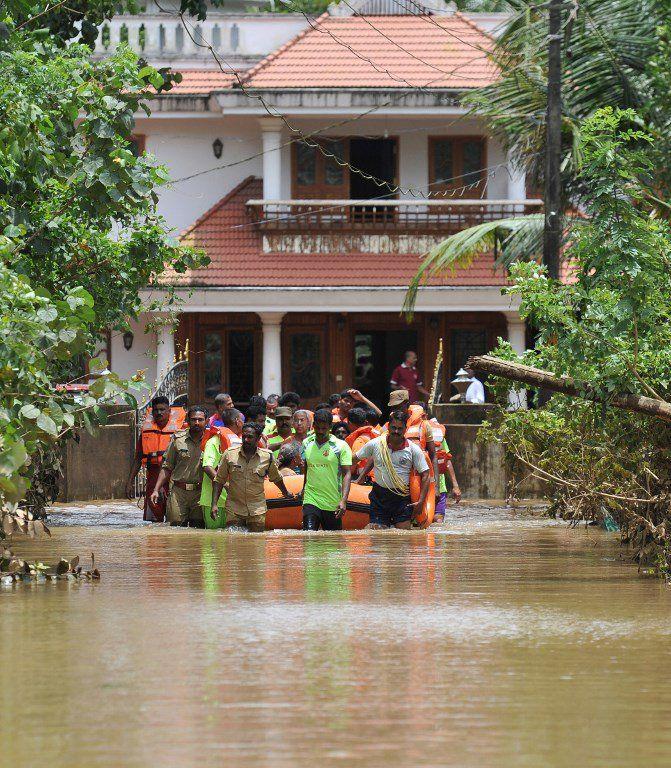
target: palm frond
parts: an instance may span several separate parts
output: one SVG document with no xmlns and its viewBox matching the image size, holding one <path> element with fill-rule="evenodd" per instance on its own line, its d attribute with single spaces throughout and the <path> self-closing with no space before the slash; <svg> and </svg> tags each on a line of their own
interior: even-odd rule
<svg viewBox="0 0 671 768">
<path fill-rule="evenodd" d="M 524 246 L 535 248 L 539 231 L 542 245 L 543 214 L 532 214 L 527 216 L 487 222 L 463 230 L 447 238 L 431 249 L 422 262 L 406 293 L 402 310 L 408 318 L 412 318 L 419 288 L 432 277 L 460 267 L 467 267 L 477 255 L 494 250 L 500 252 L 496 262 L 505 266 L 515 259 L 510 259 L 505 255 L 509 244 L 518 259 Z M 538 253 L 537 249 L 529 252 L 528 258 L 534 258 Z"/>
</svg>

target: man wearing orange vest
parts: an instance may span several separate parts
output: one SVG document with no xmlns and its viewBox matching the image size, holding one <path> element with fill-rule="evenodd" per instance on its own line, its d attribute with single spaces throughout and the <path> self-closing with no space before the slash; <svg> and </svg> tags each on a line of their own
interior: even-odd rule
<svg viewBox="0 0 671 768">
<path fill-rule="evenodd" d="M 405 438 L 415 443 L 428 454 L 429 463 L 433 469 L 433 477 L 438 478 L 437 452 L 435 446 L 433 432 L 422 407 L 410 405 L 408 390 L 400 389 L 391 392 L 388 405 L 395 411 L 404 411 L 407 416 Z M 440 493 L 436 481 L 436 500 L 438 501 Z M 383 431 L 389 431 L 386 424 Z"/>
<path fill-rule="evenodd" d="M 349 417 L 350 425 L 354 430 L 345 439 L 354 454 L 360 450 L 366 443 L 382 434 L 382 430 L 379 425 L 379 417 L 374 409 L 354 408 L 349 411 Z M 364 458 L 357 467 L 359 471 L 364 468 L 367 462 Z"/>
<path fill-rule="evenodd" d="M 134 460 L 126 486 L 126 494 L 131 499 L 133 491 L 133 483 L 142 465 L 146 466 L 146 485 L 143 520 L 154 522 L 163 522 L 166 510 L 167 493 L 161 493 L 157 504 L 153 504 L 150 498 L 156 484 L 165 452 L 173 434 L 184 427 L 185 414 L 183 408 L 171 408 L 168 399 L 162 396 L 156 396 L 151 403 L 151 409 L 143 425 L 140 439 L 137 444 Z"/>
</svg>

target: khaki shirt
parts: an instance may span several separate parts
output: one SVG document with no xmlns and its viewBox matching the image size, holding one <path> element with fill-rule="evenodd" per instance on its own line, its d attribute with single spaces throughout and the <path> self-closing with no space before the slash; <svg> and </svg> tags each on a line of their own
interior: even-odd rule
<svg viewBox="0 0 671 768">
<path fill-rule="evenodd" d="M 271 451 L 259 447 L 248 461 L 241 446 L 228 448 L 224 453 L 216 473 L 215 482 L 224 485 L 228 485 L 228 493 L 226 501 L 226 511 L 241 517 L 265 514 L 267 510 L 264 492 L 264 480 L 267 476 L 272 482 L 278 482 L 282 479 Z"/>
<path fill-rule="evenodd" d="M 202 477 L 200 440 L 196 441 L 190 436 L 189 429 L 176 431 L 170 442 L 163 458 L 162 468 L 171 471 L 170 480 L 192 484 L 200 484 Z"/>
</svg>

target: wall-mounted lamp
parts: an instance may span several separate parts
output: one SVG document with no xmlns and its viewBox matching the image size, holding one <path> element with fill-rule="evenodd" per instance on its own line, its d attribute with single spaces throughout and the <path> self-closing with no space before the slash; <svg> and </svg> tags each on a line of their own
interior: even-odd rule
<svg viewBox="0 0 671 768">
<path fill-rule="evenodd" d="M 125 350 L 129 351 L 132 347 L 134 339 L 134 334 L 129 330 L 124 333 L 122 339 L 123 337 L 123 343 Z"/>
<path fill-rule="evenodd" d="M 435 331 L 438 329 L 439 325 L 439 321 L 437 317 L 433 316 L 429 319 L 429 326 L 431 330 Z"/>
<path fill-rule="evenodd" d="M 336 327 L 339 332 L 343 331 L 345 327 L 345 316 L 341 314 L 336 319 Z"/>
<path fill-rule="evenodd" d="M 221 139 L 217 137 L 212 145 L 214 155 L 216 159 L 220 159 L 222 155 L 223 151 L 223 143 Z"/>
</svg>

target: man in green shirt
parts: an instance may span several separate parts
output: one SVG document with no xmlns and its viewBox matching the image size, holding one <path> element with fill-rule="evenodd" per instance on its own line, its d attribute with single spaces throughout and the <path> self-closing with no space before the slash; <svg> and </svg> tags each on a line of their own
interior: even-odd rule
<svg viewBox="0 0 671 768">
<path fill-rule="evenodd" d="M 227 492 L 223 489 L 218 502 L 219 513 L 217 519 L 213 520 L 210 513 L 212 505 L 212 483 L 223 454 L 221 434 L 216 434 L 207 441 L 202 456 L 203 478 L 200 499 L 205 527 L 209 529 L 224 528 L 226 524 L 225 504 Z"/>
<path fill-rule="evenodd" d="M 347 443 L 331 434 L 333 415 L 329 410 L 323 409 L 315 411 L 313 426 L 314 433 L 303 442 L 305 461 L 305 475 L 303 495 L 303 530 L 342 530 L 342 518 L 346 510 L 346 504 L 351 482 L 352 453 Z"/>
</svg>

